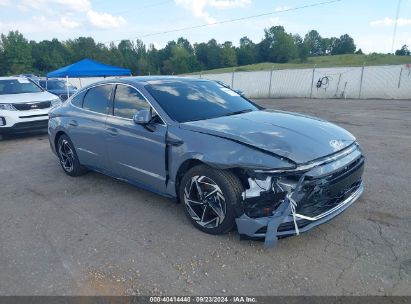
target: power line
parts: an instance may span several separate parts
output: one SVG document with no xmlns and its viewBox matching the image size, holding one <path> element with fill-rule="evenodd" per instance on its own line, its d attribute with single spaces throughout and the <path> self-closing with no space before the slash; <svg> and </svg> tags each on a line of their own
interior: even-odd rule
<svg viewBox="0 0 411 304">
<path fill-rule="evenodd" d="M 243 17 L 218 21 L 211 23 L 204 24 L 193 26 L 175 29 L 164 31 L 140 35 L 128 39 L 142 38 L 154 36 L 171 33 L 188 30 L 191 30 L 210 26 L 223 24 L 240 21 L 257 18 L 266 16 L 276 14 L 292 11 L 295 11 L 308 8 L 316 7 L 324 5 L 327 5 L 343 1 L 344 0 L 332 0 L 330 1 L 326 1 L 314 3 L 306 5 L 280 10 Z M 104 44 L 115 42 L 123 40 L 128 38 L 123 39 L 115 40 L 114 41 L 104 42 Z"/>
<path fill-rule="evenodd" d="M 398 21 L 400 12 L 401 0 L 398 0 L 397 10 L 396 13 L 396 17 L 394 21 L 394 28 L 392 44 L 392 53 L 394 52 L 394 48 L 396 37 Z"/>
</svg>

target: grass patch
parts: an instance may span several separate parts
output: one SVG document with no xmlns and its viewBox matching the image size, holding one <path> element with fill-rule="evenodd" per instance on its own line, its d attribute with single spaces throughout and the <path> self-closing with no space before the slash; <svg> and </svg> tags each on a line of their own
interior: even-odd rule
<svg viewBox="0 0 411 304">
<path fill-rule="evenodd" d="M 390 65 L 395 65 L 411 63 L 411 56 L 398 56 L 383 54 L 377 54 L 363 55 L 349 54 L 347 55 L 321 56 L 315 57 L 309 57 L 305 62 L 300 62 L 297 60 L 287 63 L 273 63 L 267 62 L 249 65 L 234 67 L 214 69 L 212 70 L 202 71 L 203 74 L 225 73 L 234 71 L 250 71 L 269 70 L 272 68 L 276 70 L 290 69 L 313 68 L 315 65 L 317 68 L 334 67 L 350 67 L 361 66 L 364 64 L 367 66 Z M 197 74 L 200 72 L 190 73 L 193 74 Z"/>
</svg>

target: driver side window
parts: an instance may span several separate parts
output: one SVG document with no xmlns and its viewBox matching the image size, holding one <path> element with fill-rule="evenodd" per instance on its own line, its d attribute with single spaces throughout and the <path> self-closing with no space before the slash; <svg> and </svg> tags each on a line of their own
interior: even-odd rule
<svg viewBox="0 0 411 304">
<path fill-rule="evenodd" d="M 138 111 L 142 109 L 150 109 L 150 105 L 140 93 L 135 89 L 129 86 L 123 85 L 117 85 L 115 93 L 114 104 L 114 116 L 130 119 L 132 119 L 134 114 Z"/>
</svg>

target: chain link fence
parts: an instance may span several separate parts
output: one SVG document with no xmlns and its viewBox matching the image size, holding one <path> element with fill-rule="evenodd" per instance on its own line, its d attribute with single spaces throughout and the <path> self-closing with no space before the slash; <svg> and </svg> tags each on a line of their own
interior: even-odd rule
<svg viewBox="0 0 411 304">
<path fill-rule="evenodd" d="M 338 98 L 361 99 L 411 99 L 411 65 L 393 65 L 389 66 L 338 67 L 334 68 L 319 68 L 278 70 L 239 72 L 234 70 L 230 73 L 214 74 L 203 74 L 191 75 L 189 76 L 221 81 L 235 89 L 243 91 L 245 95 L 251 98 Z"/>
</svg>

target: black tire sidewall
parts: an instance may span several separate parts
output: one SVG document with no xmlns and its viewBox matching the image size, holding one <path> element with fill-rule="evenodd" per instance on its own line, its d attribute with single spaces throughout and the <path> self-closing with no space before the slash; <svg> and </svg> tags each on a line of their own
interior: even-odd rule
<svg viewBox="0 0 411 304">
<path fill-rule="evenodd" d="M 199 165 L 189 170 L 183 177 L 179 186 L 179 197 L 180 201 L 183 206 L 185 214 L 194 226 L 198 229 L 209 234 L 217 235 L 226 233 L 232 230 L 235 226 L 235 220 L 236 216 L 235 207 L 239 202 L 239 198 L 235 192 L 233 188 L 227 180 L 221 170 L 214 169 L 208 166 L 204 165 Z M 184 201 L 184 189 L 188 181 L 190 181 L 192 177 L 198 175 L 205 176 L 211 179 L 219 186 L 223 193 L 224 199 L 225 197 L 226 211 L 225 218 L 221 224 L 217 227 L 213 228 L 207 228 L 200 225 L 192 218 L 188 211 Z"/>
</svg>

